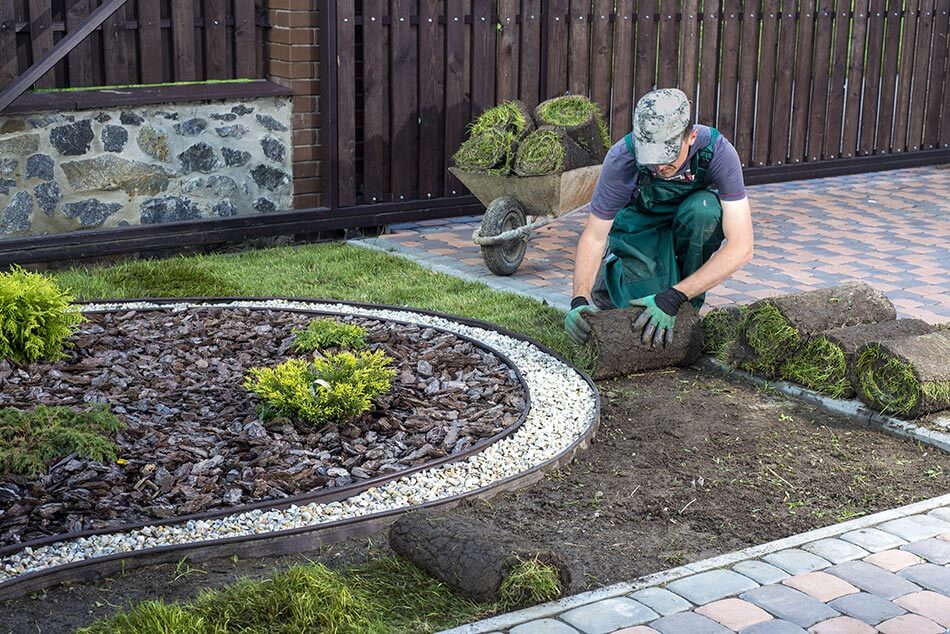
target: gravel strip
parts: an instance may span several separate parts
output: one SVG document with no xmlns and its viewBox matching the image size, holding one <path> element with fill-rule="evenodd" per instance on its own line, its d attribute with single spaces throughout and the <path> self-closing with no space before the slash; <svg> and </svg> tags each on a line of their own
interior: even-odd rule
<svg viewBox="0 0 950 634">
<path fill-rule="evenodd" d="M 444 318 L 397 310 L 364 308 L 339 304 L 281 300 L 213 303 L 155 304 L 140 302 L 83 305 L 84 311 L 113 311 L 157 307 L 182 311 L 197 306 L 316 310 L 403 321 L 436 327 L 471 337 L 506 354 L 522 373 L 532 400 L 532 407 L 523 426 L 515 433 L 463 461 L 427 470 L 389 482 L 339 502 L 293 506 L 283 510 L 257 510 L 211 520 L 193 520 L 178 525 L 150 526 L 120 534 L 99 535 L 56 543 L 36 549 L 26 548 L 0 561 L 0 582 L 9 581 L 22 574 L 97 557 L 163 546 L 267 533 L 328 523 L 412 506 L 471 492 L 528 470 L 559 455 L 587 430 L 596 415 L 596 394 L 579 373 L 531 344 L 496 332 L 462 324 Z"/>
</svg>

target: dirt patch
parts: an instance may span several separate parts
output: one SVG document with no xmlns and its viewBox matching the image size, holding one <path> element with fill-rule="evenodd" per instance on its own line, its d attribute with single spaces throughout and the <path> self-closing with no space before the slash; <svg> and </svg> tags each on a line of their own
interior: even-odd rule
<svg viewBox="0 0 950 634">
<path fill-rule="evenodd" d="M 602 424 L 595 445 L 572 464 L 526 490 L 465 506 L 455 512 L 514 532 L 545 547 L 556 548 L 571 565 L 575 593 L 945 493 L 950 489 L 950 456 L 866 429 L 781 395 L 696 369 L 665 371 L 598 384 L 603 394 Z M 122 577 L 94 585 L 55 589 L 36 597 L 0 606 L 0 622 L 11 631 L 62 631 L 115 611 L 118 607 L 150 597 L 184 598 L 203 587 L 220 585 L 239 575 L 265 575 L 278 560 L 240 561 L 221 560 L 198 566 L 199 573 L 168 566 L 133 571 Z M 331 566 L 390 551 L 362 540 L 354 540 L 308 556 Z"/>
</svg>

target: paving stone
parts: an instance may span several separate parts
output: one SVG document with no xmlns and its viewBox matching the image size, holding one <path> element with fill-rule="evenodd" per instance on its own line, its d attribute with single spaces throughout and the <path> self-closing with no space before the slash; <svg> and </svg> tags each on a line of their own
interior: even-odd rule
<svg viewBox="0 0 950 634">
<path fill-rule="evenodd" d="M 629 596 L 634 600 L 638 601 L 663 616 L 687 610 L 693 605 L 678 595 L 663 588 L 649 587 L 634 593 Z"/>
<path fill-rule="evenodd" d="M 510 634 L 578 634 L 578 630 L 554 619 L 544 619 L 536 621 L 532 621 L 518 626 L 510 630 Z"/>
<path fill-rule="evenodd" d="M 907 614 L 884 622 L 877 625 L 878 631 L 882 634 L 944 634 L 946 629 L 931 620 L 915 614 Z"/>
<path fill-rule="evenodd" d="M 943 507 L 931 510 L 928 514 L 941 520 L 948 522 L 950 522 L 950 506 L 946 507 Z"/>
<path fill-rule="evenodd" d="M 829 606 L 847 615 L 854 617 L 872 625 L 876 625 L 885 620 L 899 616 L 907 612 L 904 609 L 892 602 L 872 594 L 862 593 L 849 595 L 830 601 Z"/>
<path fill-rule="evenodd" d="M 909 566 L 918 564 L 924 561 L 915 554 L 901 550 L 888 550 L 873 554 L 863 559 L 867 562 L 871 563 L 885 570 L 892 572 L 897 572 Z"/>
<path fill-rule="evenodd" d="M 635 626 L 630 628 L 625 628 L 621 630 L 618 630 L 612 634 L 659 634 L 656 630 L 650 627 L 646 626 Z"/>
<path fill-rule="evenodd" d="M 892 599 L 920 589 L 919 587 L 896 574 L 888 572 L 871 564 L 861 561 L 837 564 L 825 571 L 837 576 L 859 588 L 887 599 Z"/>
<path fill-rule="evenodd" d="M 694 612 L 683 612 L 663 617 L 649 625 L 662 634 L 731 634 L 729 630 L 714 621 Z"/>
<path fill-rule="evenodd" d="M 926 588 L 946 595 L 950 595 L 950 570 L 945 567 L 929 563 L 923 563 L 904 569 L 898 574 L 906 579 Z"/>
<path fill-rule="evenodd" d="M 728 598 L 698 607 L 695 612 L 713 620 L 732 630 L 737 631 L 760 622 L 771 620 L 772 616 L 754 604 L 735 598 Z"/>
<path fill-rule="evenodd" d="M 950 542 L 937 538 L 931 538 L 916 542 L 913 542 L 901 547 L 901 549 L 913 553 L 922 557 L 928 561 L 935 564 L 944 565 L 950 563 Z"/>
<path fill-rule="evenodd" d="M 950 597 L 930 591 L 915 592 L 899 598 L 894 602 L 910 611 L 930 619 L 945 627 L 950 628 Z"/>
<path fill-rule="evenodd" d="M 826 603 L 839 597 L 859 592 L 858 588 L 839 578 L 823 572 L 812 572 L 790 577 L 781 583 L 798 590 L 818 600 Z"/>
<path fill-rule="evenodd" d="M 765 561 L 778 567 L 793 575 L 805 573 L 823 569 L 831 565 L 828 561 L 811 553 L 798 549 L 789 549 L 767 555 L 763 558 Z"/>
<path fill-rule="evenodd" d="M 806 630 L 788 621 L 778 619 L 774 619 L 740 630 L 740 634 L 807 634 Z"/>
<path fill-rule="evenodd" d="M 946 532 L 950 532 L 950 523 L 930 515 L 915 515 L 894 520 L 878 525 L 879 529 L 897 536 L 909 542 L 919 541 Z"/>
<path fill-rule="evenodd" d="M 761 587 L 741 595 L 740 598 L 754 603 L 776 616 L 806 628 L 824 620 L 839 616 L 839 613 L 821 602 L 795 589 L 781 585 L 770 585 Z"/>
<path fill-rule="evenodd" d="M 846 616 L 841 616 L 817 624 L 808 630 L 813 634 L 876 634 L 876 629 L 856 619 Z"/>
<path fill-rule="evenodd" d="M 658 617 L 657 613 L 638 602 L 624 597 L 604 600 L 577 608 L 561 614 L 559 618 L 587 634 L 603 634 L 625 627 L 642 624 Z"/>
<path fill-rule="evenodd" d="M 739 563 L 732 567 L 734 571 L 752 579 L 760 584 L 766 584 L 777 583 L 791 576 L 783 570 L 763 561 L 757 560 L 747 560 Z"/>
<path fill-rule="evenodd" d="M 868 551 L 852 543 L 839 539 L 830 538 L 832 539 L 825 539 L 803 545 L 801 549 L 823 558 L 834 564 L 862 558 L 869 554 Z"/>
<path fill-rule="evenodd" d="M 866 528 L 845 533 L 839 536 L 841 539 L 857 545 L 873 553 L 898 547 L 906 543 L 906 541 L 890 533 L 873 528 Z"/>
<path fill-rule="evenodd" d="M 750 579 L 730 570 L 720 570 L 709 571 L 671 582 L 667 585 L 667 589 L 674 592 L 698 605 L 707 603 L 756 588 L 758 584 Z"/>
</svg>

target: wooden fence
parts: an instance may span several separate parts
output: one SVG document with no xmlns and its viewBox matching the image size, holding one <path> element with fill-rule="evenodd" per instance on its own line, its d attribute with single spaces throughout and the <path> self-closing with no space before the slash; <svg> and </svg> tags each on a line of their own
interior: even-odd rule
<svg viewBox="0 0 950 634">
<path fill-rule="evenodd" d="M 35 88 L 59 88 L 253 78 L 262 78 L 264 71 L 260 8 L 264 0 L 129 0 L 126 5 L 35 84 Z M 99 0 L 0 0 L 0 88 L 7 86 L 59 40 L 76 27 L 100 4 Z"/>
<path fill-rule="evenodd" d="M 335 163 L 324 170 L 332 207 L 378 202 L 434 199 L 464 193 L 446 170 L 470 120 L 488 106 L 517 97 L 533 105 L 548 97 L 568 93 L 591 96 L 608 113 L 613 139 L 627 133 L 635 100 L 653 87 L 680 87 L 692 98 L 698 122 L 716 126 L 733 141 L 747 169 L 836 161 L 863 156 L 921 152 L 950 146 L 950 83 L 948 75 L 948 0 L 340 0 L 327 6 L 324 60 L 333 60 L 323 101 L 327 158 Z"/>
</svg>

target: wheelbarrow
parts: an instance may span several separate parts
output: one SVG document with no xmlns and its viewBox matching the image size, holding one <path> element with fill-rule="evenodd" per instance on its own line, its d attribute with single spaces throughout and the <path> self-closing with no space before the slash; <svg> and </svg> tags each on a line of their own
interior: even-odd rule
<svg viewBox="0 0 950 634">
<path fill-rule="evenodd" d="M 467 172 L 453 167 L 449 169 L 487 209 L 480 226 L 473 234 L 473 241 L 480 246 L 483 260 L 488 269 L 497 275 L 504 276 L 512 274 L 521 266 L 531 232 L 552 222 L 558 218 L 587 207 L 590 202 L 600 173 L 601 165 L 593 165 L 556 174 L 526 177 Z"/>
</svg>

